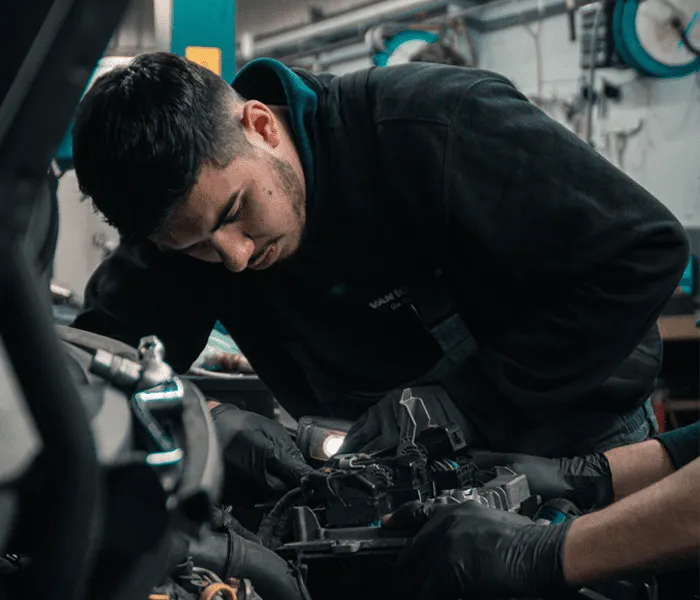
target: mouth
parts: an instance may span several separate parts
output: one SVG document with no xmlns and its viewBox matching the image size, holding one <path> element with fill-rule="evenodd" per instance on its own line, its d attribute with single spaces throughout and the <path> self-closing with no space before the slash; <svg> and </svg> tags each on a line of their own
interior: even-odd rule
<svg viewBox="0 0 700 600">
<path fill-rule="evenodd" d="M 270 243 L 260 256 L 247 267 L 253 270 L 264 270 L 273 264 L 277 258 L 278 250 L 278 246 L 277 241 Z"/>
</svg>

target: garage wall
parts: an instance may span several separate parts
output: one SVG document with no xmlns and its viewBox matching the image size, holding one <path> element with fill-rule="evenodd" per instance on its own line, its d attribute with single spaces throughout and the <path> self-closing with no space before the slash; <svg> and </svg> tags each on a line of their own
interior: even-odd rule
<svg viewBox="0 0 700 600">
<path fill-rule="evenodd" d="M 620 87 L 623 96 L 619 102 L 608 102 L 605 119 L 594 110 L 593 125 L 593 142 L 597 150 L 664 202 L 687 228 L 700 228 L 700 75 L 674 80 L 660 80 L 642 77 L 630 69 L 604 69 L 596 73 L 597 90 L 603 79 Z M 573 128 L 565 116 L 564 103 L 573 101 L 580 92 L 584 72 L 580 67 L 579 42 L 570 42 L 566 15 L 544 19 L 540 28 L 541 68 L 542 78 L 540 91 L 545 101 L 543 106 L 552 117 Z M 537 23 L 528 26 L 518 26 L 475 36 L 481 66 L 509 77 L 518 88 L 531 98 L 538 94 L 536 45 L 531 33 L 537 32 Z M 326 69 L 339 74 L 366 67 L 369 63 L 369 58 L 335 62 Z M 628 132 L 639 128 L 639 132 L 629 138 L 621 155 L 615 150 L 614 131 Z"/>
<path fill-rule="evenodd" d="M 660 80 L 638 77 L 633 70 L 599 70 L 597 82 L 603 78 L 621 86 L 622 98 L 619 103 L 610 103 L 608 117 L 604 119 L 594 116 L 594 142 L 599 150 L 617 165 L 617 152 L 605 146 L 604 131 L 629 130 L 641 125 L 639 133 L 629 138 L 623 157 L 623 170 L 665 203 L 686 227 L 700 227 L 700 76 L 692 76 L 677 80 Z M 537 64 L 534 40 L 526 29 L 520 26 L 483 35 L 477 40 L 481 67 L 499 72 L 510 78 L 519 89 L 531 97 L 537 93 Z M 544 20 L 541 32 L 542 66 L 542 94 L 545 99 L 558 101 L 573 98 L 580 88 L 579 45 L 569 41 L 567 18 L 563 15 Z M 554 107 L 552 115 L 563 121 L 563 114 Z"/>
<path fill-rule="evenodd" d="M 59 233 L 54 265 L 54 282 L 73 290 L 78 298 L 83 299 L 84 288 L 90 276 L 100 263 L 105 255 L 105 250 L 95 244 L 95 236 L 102 237 L 107 244 L 115 244 L 119 241 L 117 232 L 105 223 L 99 215 L 95 214 L 90 201 L 80 201 L 82 195 L 79 190 L 74 171 L 70 170 L 60 179 L 58 191 L 59 213 Z"/>
</svg>

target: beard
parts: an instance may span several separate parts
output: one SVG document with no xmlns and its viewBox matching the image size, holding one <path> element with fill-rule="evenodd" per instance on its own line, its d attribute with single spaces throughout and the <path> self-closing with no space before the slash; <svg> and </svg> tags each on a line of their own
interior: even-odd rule
<svg viewBox="0 0 700 600">
<path fill-rule="evenodd" d="M 290 164 L 274 156 L 266 155 L 265 159 L 275 175 L 279 187 L 282 191 L 291 201 L 291 206 L 299 238 L 297 248 L 297 250 L 304 236 L 306 223 L 306 200 L 303 183 L 300 177 Z"/>
</svg>

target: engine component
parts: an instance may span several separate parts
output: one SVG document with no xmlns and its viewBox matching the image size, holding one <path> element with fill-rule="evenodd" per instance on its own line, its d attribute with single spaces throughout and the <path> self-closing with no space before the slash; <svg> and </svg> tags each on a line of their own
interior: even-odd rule
<svg viewBox="0 0 700 600">
<path fill-rule="evenodd" d="M 459 454 L 466 446 L 463 434 L 455 424 L 444 427 L 432 426 L 423 399 L 412 396 L 411 389 L 407 387 L 401 397 L 400 431 L 399 442 L 396 447 L 374 453 L 342 454 L 331 457 L 322 468 L 304 477 L 301 484 L 304 505 L 293 508 L 293 540 L 277 550 L 283 555 L 301 557 L 342 553 L 373 552 L 394 552 L 404 544 L 407 536 L 404 532 L 383 529 L 380 525 L 381 518 L 403 504 L 412 500 L 450 503 L 472 500 L 504 510 L 520 511 L 537 503 L 530 493 L 526 478 L 505 469 L 497 472 L 496 477 L 485 485 L 477 487 L 475 479 L 476 468 L 471 461 Z"/>
<path fill-rule="evenodd" d="M 468 461 L 457 458 L 456 454 L 465 447 L 464 437 L 456 426 L 441 427 L 431 426 L 429 416 L 422 399 L 414 397 L 408 387 L 402 394 L 400 404 L 405 410 L 401 413 L 399 442 L 396 447 L 370 454 L 361 453 L 335 455 L 328 460 L 323 468 L 307 475 L 302 481 L 301 487 L 307 504 L 323 507 L 319 516 L 324 527 L 330 528 L 369 526 L 402 504 L 412 500 L 425 501 L 435 497 L 438 490 L 472 486 L 474 469 Z"/>
<path fill-rule="evenodd" d="M 333 456 L 322 468 L 306 476 L 302 481 L 303 504 L 291 507 L 292 539 L 275 549 L 279 555 L 308 569 L 307 585 L 312 594 L 327 595 L 327 581 L 333 581 L 334 597 L 343 599 L 361 596 L 369 600 L 391 597 L 391 590 L 378 584 L 368 588 L 367 582 L 392 582 L 387 570 L 415 533 L 382 527 L 380 518 L 408 500 L 418 500 L 446 504 L 476 502 L 492 508 L 521 514 L 541 525 L 556 523 L 581 514 L 573 504 L 565 500 L 553 500 L 540 504 L 539 497 L 531 493 L 526 476 L 504 467 L 497 467 L 488 481 L 483 481 L 485 472 L 478 472 L 473 464 L 458 453 L 465 448 L 464 438 L 457 427 L 432 427 L 424 403 L 407 389 L 402 396 L 401 405 L 407 409 L 401 416 L 400 443 L 393 449 L 371 454 L 346 454 Z M 621 581 L 572 591 L 566 598 L 586 597 L 601 600 L 655 600 L 653 582 Z M 283 512 L 281 505 L 269 515 Z"/>
<path fill-rule="evenodd" d="M 537 498 L 531 494 L 526 476 L 521 474 L 517 474 L 506 467 L 496 467 L 496 477 L 481 487 L 452 489 L 442 491 L 436 498 L 436 503 L 449 504 L 471 501 L 496 509 L 511 512 L 518 512 L 534 514 L 537 504 Z"/>
</svg>

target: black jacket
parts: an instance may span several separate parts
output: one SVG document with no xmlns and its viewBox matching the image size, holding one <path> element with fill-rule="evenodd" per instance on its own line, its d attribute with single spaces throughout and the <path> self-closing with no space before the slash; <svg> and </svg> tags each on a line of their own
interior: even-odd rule
<svg viewBox="0 0 700 600">
<path fill-rule="evenodd" d="M 486 71 L 421 63 L 364 71 L 339 77 L 299 74 L 319 95 L 314 138 L 315 192 L 307 207 L 307 232 L 298 255 L 265 271 L 231 274 L 224 267 L 160 253 L 152 244 L 125 244 L 96 271 L 87 288 L 85 310 L 74 325 L 135 344 L 141 335 L 156 334 L 165 341 L 170 362 L 184 371 L 200 352 L 216 319 L 223 323 L 274 395 L 294 414 L 330 413 L 354 418 L 382 393 L 421 376 L 441 357 L 441 350 L 410 307 L 411 289 L 436 271 L 478 345 L 478 353 L 460 365 L 457 401 L 491 445 L 501 446 L 521 429 L 577 413 L 619 414 L 640 405 L 650 392 L 660 367 L 661 347 L 655 322 L 677 283 L 688 258 L 687 238 L 680 224 L 662 204 L 570 132 L 535 108 L 503 77 Z"/>
</svg>

